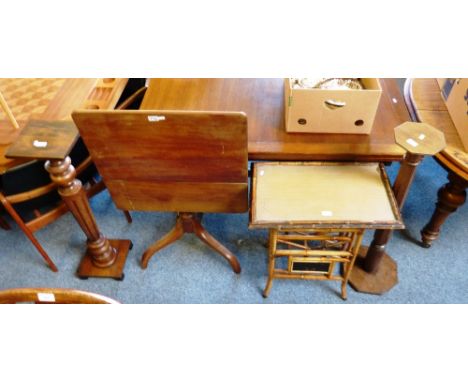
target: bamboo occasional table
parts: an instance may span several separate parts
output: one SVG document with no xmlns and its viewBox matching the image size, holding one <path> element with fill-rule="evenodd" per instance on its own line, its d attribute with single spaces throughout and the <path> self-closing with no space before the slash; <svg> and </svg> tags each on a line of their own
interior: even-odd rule
<svg viewBox="0 0 468 382">
<path fill-rule="evenodd" d="M 249 159 L 253 161 L 271 160 L 276 161 L 345 161 L 368 162 L 399 162 L 405 159 L 405 150 L 395 143 L 394 128 L 411 119 L 395 79 L 380 79 L 383 92 L 371 135 L 312 134 L 286 133 L 284 121 L 284 79 L 279 78 L 269 79 L 151 79 L 140 109 L 152 110 L 244 111 L 249 119 L 248 132 L 248 149 Z M 371 265 L 363 269 L 367 285 L 372 285 L 371 291 L 365 286 L 362 291 L 381 294 L 389 290 L 397 283 L 396 271 L 391 279 L 384 279 L 389 266 L 396 270 L 396 264 L 384 251 L 390 236 L 380 240 L 379 246 L 371 245 L 371 251 L 367 252 L 366 263 Z M 412 179 L 403 174 L 398 179 L 397 187 L 403 190 L 409 187 Z M 355 269 L 360 268 L 362 264 L 356 264 Z M 365 253 L 368 248 L 362 247 Z"/>
<path fill-rule="evenodd" d="M 361 246 L 362 237 L 365 229 L 400 229 L 404 228 L 398 207 L 382 164 L 370 163 L 322 163 L 318 162 L 300 163 L 283 162 L 279 163 L 267 163 L 254 164 L 252 184 L 252 202 L 250 221 L 250 228 L 266 228 L 270 230 L 269 260 L 269 277 L 263 296 L 267 297 L 270 291 L 273 279 L 304 279 L 341 281 L 341 295 L 343 299 L 347 298 L 346 286 Z M 277 259 L 287 258 L 287 268 L 277 266 Z M 344 265 L 343 274 L 335 266 L 340 264 Z"/>
<path fill-rule="evenodd" d="M 428 123 L 442 131 L 445 135 L 447 142 L 447 147 L 434 157 L 437 161 L 448 173 L 448 183 L 439 190 L 436 208 L 430 222 L 422 229 L 422 242 L 425 247 L 430 247 L 434 241 L 439 237 L 441 228 L 447 218 L 466 202 L 466 190 L 468 186 L 468 155 L 461 141 L 442 98 L 440 89 L 436 79 L 411 79 L 406 82 L 405 89 L 405 97 L 413 119 L 417 121 Z"/>
<path fill-rule="evenodd" d="M 102 235 L 97 225 L 81 182 L 77 179 L 75 170 L 68 155 L 79 136 L 77 129 L 72 121 L 31 121 L 23 130 L 17 139 L 9 148 L 6 157 L 32 160 L 37 159 L 46 160 L 45 168 L 49 173 L 52 180 L 58 187 L 58 192 L 82 229 L 87 238 L 87 251 L 78 270 L 79 278 L 98 277 L 113 278 L 122 281 L 124 276 L 123 270 L 128 252 L 132 243 L 128 240 L 109 240 Z"/>
</svg>

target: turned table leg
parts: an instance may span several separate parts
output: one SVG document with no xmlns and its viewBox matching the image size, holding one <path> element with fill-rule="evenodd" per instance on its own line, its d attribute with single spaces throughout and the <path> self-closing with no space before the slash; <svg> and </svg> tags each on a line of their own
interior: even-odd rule
<svg viewBox="0 0 468 382">
<path fill-rule="evenodd" d="M 438 195 L 438 201 L 436 205 L 436 209 L 429 223 L 424 228 L 421 233 L 422 235 L 422 242 L 424 247 L 429 248 L 432 244 L 439 236 L 441 227 L 448 217 L 466 202 L 466 189 L 468 186 L 468 181 L 454 173 L 450 172 L 448 176 L 449 183 L 448 183 L 439 190 Z"/>
<path fill-rule="evenodd" d="M 76 172 L 69 157 L 62 160 L 48 160 L 45 165 L 46 170 L 48 171 L 52 180 L 58 187 L 59 194 L 73 215 L 87 237 L 87 251 L 78 271 L 78 276 L 82 278 L 93 277 L 108 277 L 118 279 L 123 279 L 123 268 L 128 251 L 131 245 L 130 241 L 126 240 L 116 240 L 110 241 L 105 237 L 100 232 L 89 204 L 87 197 L 80 180 L 76 178 Z"/>
</svg>

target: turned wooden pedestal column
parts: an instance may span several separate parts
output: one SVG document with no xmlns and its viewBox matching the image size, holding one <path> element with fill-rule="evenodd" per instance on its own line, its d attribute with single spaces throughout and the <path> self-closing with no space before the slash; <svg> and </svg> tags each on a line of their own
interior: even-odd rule
<svg viewBox="0 0 468 382">
<path fill-rule="evenodd" d="M 131 245 L 130 240 L 109 240 L 100 232 L 89 204 L 89 202 L 80 180 L 76 178 L 76 172 L 68 155 L 78 137 L 78 133 L 73 122 L 66 121 L 60 122 L 38 121 L 31 121 L 22 132 L 18 139 L 10 148 L 7 153 L 8 157 L 36 159 L 46 160 L 45 168 L 49 173 L 52 180 L 58 187 L 58 192 L 83 231 L 87 238 L 87 250 L 78 270 L 78 277 L 85 279 L 89 277 L 96 277 L 113 278 L 117 280 L 123 280 L 124 275 L 123 271 L 127 255 Z"/>
<path fill-rule="evenodd" d="M 402 210 L 418 166 L 426 155 L 434 155 L 444 149 L 446 144 L 443 133 L 429 125 L 420 123 L 406 122 L 395 129 L 395 141 L 408 152 L 402 164 L 393 188 L 394 195 L 400 209 Z M 362 247 L 349 281 L 352 287 L 359 292 L 374 294 L 384 294 L 395 286 L 398 282 L 397 263 L 384 251 L 394 231 L 388 230 L 377 230 L 369 247 Z"/>
</svg>

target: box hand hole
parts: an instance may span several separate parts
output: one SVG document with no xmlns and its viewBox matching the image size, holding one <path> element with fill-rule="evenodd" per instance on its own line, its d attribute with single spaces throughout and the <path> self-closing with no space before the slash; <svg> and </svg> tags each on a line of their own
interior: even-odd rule
<svg viewBox="0 0 468 382">
<path fill-rule="evenodd" d="M 364 125 L 364 121 L 360 119 L 361 120 L 356 120 L 355 122 L 355 126 L 356 126 L 360 127 Z"/>
<path fill-rule="evenodd" d="M 346 102 L 342 101 L 329 99 L 330 100 L 326 100 L 324 103 L 327 108 L 331 110 L 334 110 L 342 108 L 346 106 Z"/>
</svg>

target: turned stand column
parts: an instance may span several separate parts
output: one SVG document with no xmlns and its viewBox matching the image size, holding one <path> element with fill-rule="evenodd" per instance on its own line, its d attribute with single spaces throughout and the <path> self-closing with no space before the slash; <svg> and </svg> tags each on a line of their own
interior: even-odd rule
<svg viewBox="0 0 468 382">
<path fill-rule="evenodd" d="M 411 185 L 415 176 L 417 168 L 424 158 L 424 155 L 414 154 L 408 152 L 405 157 L 398 174 L 393 187 L 396 202 L 401 210 L 405 202 Z M 381 263 L 384 256 L 388 256 L 385 252 L 385 248 L 393 233 L 393 230 L 376 230 L 373 241 L 367 251 L 367 254 L 365 258 L 362 262 L 364 270 L 368 273 L 374 274 L 378 272 L 380 263 Z"/>
<path fill-rule="evenodd" d="M 74 167 L 71 163 L 70 157 L 67 157 L 63 160 L 48 160 L 45 164 L 45 168 L 49 173 L 52 180 L 58 187 L 59 194 L 73 215 L 87 237 L 87 253 L 91 258 L 93 265 L 100 268 L 105 268 L 114 264 L 116 260 L 117 256 L 116 250 L 110 246 L 109 240 L 101 235 L 91 210 L 85 191 L 83 190 L 81 181 L 76 178 L 76 172 Z"/>
<path fill-rule="evenodd" d="M 446 147 L 444 134 L 431 126 L 423 123 L 407 122 L 395 128 L 395 139 L 397 144 L 404 148 L 407 152 L 394 184 L 393 190 L 398 207 L 402 210 L 418 166 L 426 155 L 435 155 Z M 369 247 L 362 247 L 349 281 L 352 287 L 358 292 L 374 294 L 384 294 L 395 286 L 398 282 L 398 272 L 396 263 L 386 252 L 386 247 L 393 233 L 393 230 L 377 230 Z"/>
<path fill-rule="evenodd" d="M 52 181 L 57 185 L 59 194 L 67 206 L 86 236 L 86 254 L 81 261 L 77 274 L 79 278 L 84 279 L 91 277 L 111 278 L 122 281 L 124 277 L 123 271 L 128 252 L 133 244 L 128 240 L 109 240 L 100 232 L 92 211 L 85 191 L 80 180 L 76 178 L 76 172 L 68 155 L 78 138 L 78 132 L 73 122 L 69 121 L 31 121 L 23 130 L 16 141 L 8 150 L 7 157 L 46 160 L 45 168 L 50 175 Z"/>
</svg>

